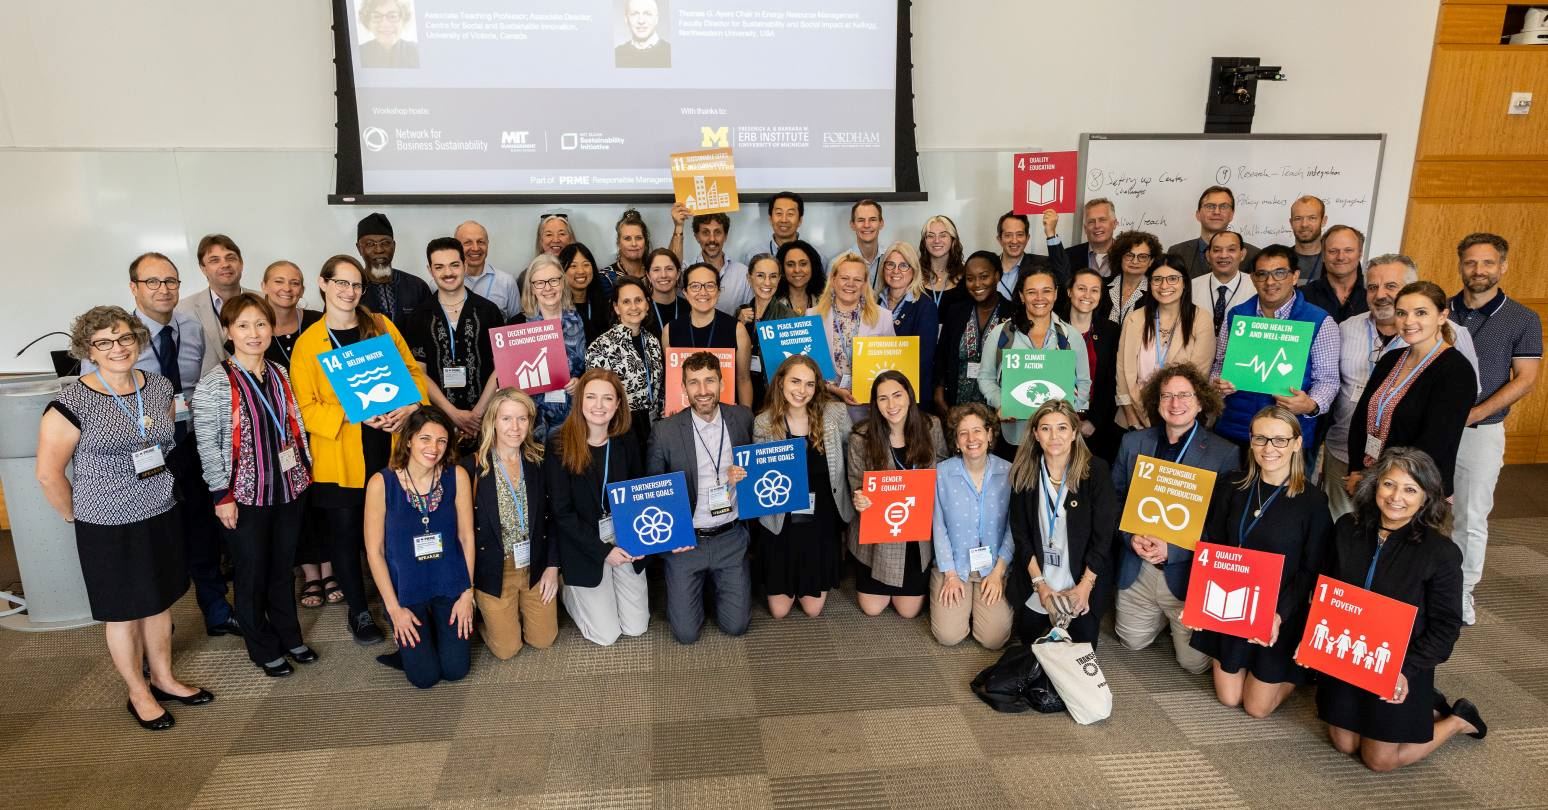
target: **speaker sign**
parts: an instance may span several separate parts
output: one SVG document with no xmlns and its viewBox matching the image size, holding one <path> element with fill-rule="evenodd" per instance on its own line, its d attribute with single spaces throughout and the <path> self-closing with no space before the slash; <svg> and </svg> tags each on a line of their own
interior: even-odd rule
<svg viewBox="0 0 1548 810">
<path fill-rule="evenodd" d="M 1215 472 L 1165 461 L 1141 454 L 1136 460 L 1119 528 L 1126 532 L 1154 537 L 1191 551 L 1199 540 L 1217 476 Z"/>
</svg>

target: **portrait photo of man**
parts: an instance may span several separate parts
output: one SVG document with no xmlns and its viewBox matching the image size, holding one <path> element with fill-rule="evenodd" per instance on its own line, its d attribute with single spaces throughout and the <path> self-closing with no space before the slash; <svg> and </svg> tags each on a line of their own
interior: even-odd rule
<svg viewBox="0 0 1548 810">
<path fill-rule="evenodd" d="M 628 39 L 615 48 L 615 66 L 619 68 L 671 68 L 671 45 L 662 37 L 663 3 L 656 0 L 623 0 L 622 9 Z"/>
</svg>

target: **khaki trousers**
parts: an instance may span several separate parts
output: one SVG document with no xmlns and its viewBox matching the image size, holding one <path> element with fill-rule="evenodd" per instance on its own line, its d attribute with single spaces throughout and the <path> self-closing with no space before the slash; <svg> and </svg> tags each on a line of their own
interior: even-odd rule
<svg viewBox="0 0 1548 810">
<path fill-rule="evenodd" d="M 510 659 L 522 649 L 524 635 L 526 643 L 538 649 L 545 649 L 552 645 L 557 637 L 558 595 L 547 604 L 543 603 L 539 589 L 530 584 L 530 571 L 528 567 L 515 568 L 513 557 L 505 558 L 501 596 L 497 597 L 475 590 L 476 605 L 483 618 L 482 634 L 485 644 L 494 656 L 502 660 Z"/>
<path fill-rule="evenodd" d="M 939 570 L 932 570 L 929 585 L 931 631 L 938 642 L 947 646 L 955 646 L 970 634 L 985 648 L 992 650 L 1002 648 L 1011 635 L 1014 612 L 1004 593 L 998 602 L 991 606 L 984 602 L 980 576 L 974 572 L 966 586 L 964 598 L 950 608 L 941 602 L 941 593 L 946 580 Z"/>
</svg>

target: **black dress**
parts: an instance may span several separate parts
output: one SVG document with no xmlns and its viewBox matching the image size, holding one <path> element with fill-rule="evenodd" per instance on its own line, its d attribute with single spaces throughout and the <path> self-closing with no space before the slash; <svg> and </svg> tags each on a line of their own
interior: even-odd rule
<svg viewBox="0 0 1548 810">
<path fill-rule="evenodd" d="M 841 570 L 841 537 L 843 529 L 831 491 L 831 480 L 826 455 L 814 448 L 811 437 L 807 437 L 807 471 L 809 488 L 815 496 L 815 509 L 812 515 L 787 514 L 781 531 L 775 535 L 756 522 L 759 545 L 759 556 L 763 564 L 763 585 L 767 594 L 795 597 L 816 597 L 835 587 L 839 582 Z M 829 447 L 829 451 L 843 452 Z"/>
<path fill-rule="evenodd" d="M 1255 479 L 1245 490 L 1240 488 L 1240 476 L 1224 476 L 1217 481 L 1202 538 L 1208 542 L 1282 554 L 1285 558 L 1275 611 L 1282 619 L 1276 644 L 1266 648 L 1244 639 L 1211 631 L 1193 632 L 1191 646 L 1217 660 L 1224 671 L 1235 674 L 1245 667 L 1259 682 L 1304 684 L 1307 673 L 1292 660 L 1301 639 L 1309 606 L 1309 596 L 1322 566 L 1331 531 L 1331 521 L 1325 496 L 1315 487 L 1308 484 L 1298 496 L 1290 497 L 1287 490 L 1277 490 Z M 1263 513 L 1255 521 L 1254 510 Z"/>
<path fill-rule="evenodd" d="M 1433 738 L 1432 702 L 1435 668 L 1448 659 L 1461 630 L 1462 552 L 1450 539 L 1430 528 L 1409 525 L 1394 532 L 1386 540 L 1368 589 L 1418 608 L 1402 672 L 1408 682 L 1407 698 L 1400 704 L 1390 704 L 1370 692 L 1328 676 L 1320 676 L 1317 697 L 1318 717 L 1331 725 L 1374 740 L 1396 743 L 1425 743 Z M 1354 515 L 1347 515 L 1338 520 L 1324 572 L 1335 579 L 1363 586 L 1378 544 L 1374 525 L 1357 525 Z"/>
<path fill-rule="evenodd" d="M 294 346 L 299 336 L 323 316 L 321 312 L 299 308 L 300 325 L 297 330 L 287 335 L 273 335 L 270 345 L 265 354 L 266 359 L 279 365 L 289 373 L 291 362 L 291 358 Z"/>
</svg>

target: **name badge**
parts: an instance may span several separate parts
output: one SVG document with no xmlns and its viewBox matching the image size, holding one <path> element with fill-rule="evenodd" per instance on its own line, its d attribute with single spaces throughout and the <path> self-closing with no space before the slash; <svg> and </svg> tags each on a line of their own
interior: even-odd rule
<svg viewBox="0 0 1548 810">
<path fill-rule="evenodd" d="M 993 553 L 988 546 L 978 546 L 970 549 L 970 568 L 974 571 L 978 571 L 991 568 L 994 560 Z"/>
<path fill-rule="evenodd" d="M 732 509 L 728 488 L 724 485 L 718 484 L 709 488 L 707 495 L 709 508 L 711 516 L 720 516 L 730 513 Z"/>
<path fill-rule="evenodd" d="M 1373 461 L 1379 458 L 1383 449 L 1383 444 L 1380 439 L 1372 435 L 1368 435 L 1366 440 L 1364 454 Z"/>
<path fill-rule="evenodd" d="M 848 390 L 851 388 L 851 375 L 846 373 L 847 374 L 842 375 L 838 384 L 838 387 Z"/>
<path fill-rule="evenodd" d="M 413 539 L 415 559 L 419 561 L 426 561 L 440 558 L 443 552 L 442 535 L 438 532 L 433 532 L 417 535 Z"/>
<path fill-rule="evenodd" d="M 615 544 L 615 536 L 612 517 L 609 515 L 602 517 L 599 521 L 599 535 L 602 542 L 609 545 Z"/>
<path fill-rule="evenodd" d="M 531 558 L 531 540 L 516 542 L 512 548 L 513 563 L 515 568 L 524 568 L 530 566 Z"/>
<path fill-rule="evenodd" d="M 750 371 L 758 372 L 762 372 L 763 368 L 761 355 L 752 355 L 750 358 Z"/>
<path fill-rule="evenodd" d="M 459 388 L 466 387 L 467 383 L 467 368 L 462 366 L 443 368 L 443 388 Z"/>
<path fill-rule="evenodd" d="M 173 398 L 174 412 L 174 418 L 176 422 L 184 422 L 191 420 L 191 411 L 185 394 L 181 393 L 176 393 Z"/>
<path fill-rule="evenodd" d="M 281 450 L 278 457 L 280 466 L 282 472 L 288 472 L 299 464 L 295 448 L 287 446 Z"/>
<path fill-rule="evenodd" d="M 977 361 L 969 361 L 967 364 L 967 369 L 966 373 L 968 377 L 976 379 L 979 375 L 981 368 L 981 362 Z"/>
<path fill-rule="evenodd" d="M 546 403 L 558 404 L 563 405 L 566 401 L 566 394 L 565 390 L 561 388 L 546 392 L 543 396 L 543 401 Z"/>
<path fill-rule="evenodd" d="M 132 459 L 135 471 L 139 479 L 146 479 L 161 473 L 165 471 L 165 460 L 159 445 L 151 445 L 132 453 Z"/>
<path fill-rule="evenodd" d="M 1045 549 L 1044 554 L 1044 565 L 1048 567 L 1057 567 L 1061 566 L 1062 560 L 1062 554 L 1056 551 Z"/>
</svg>

